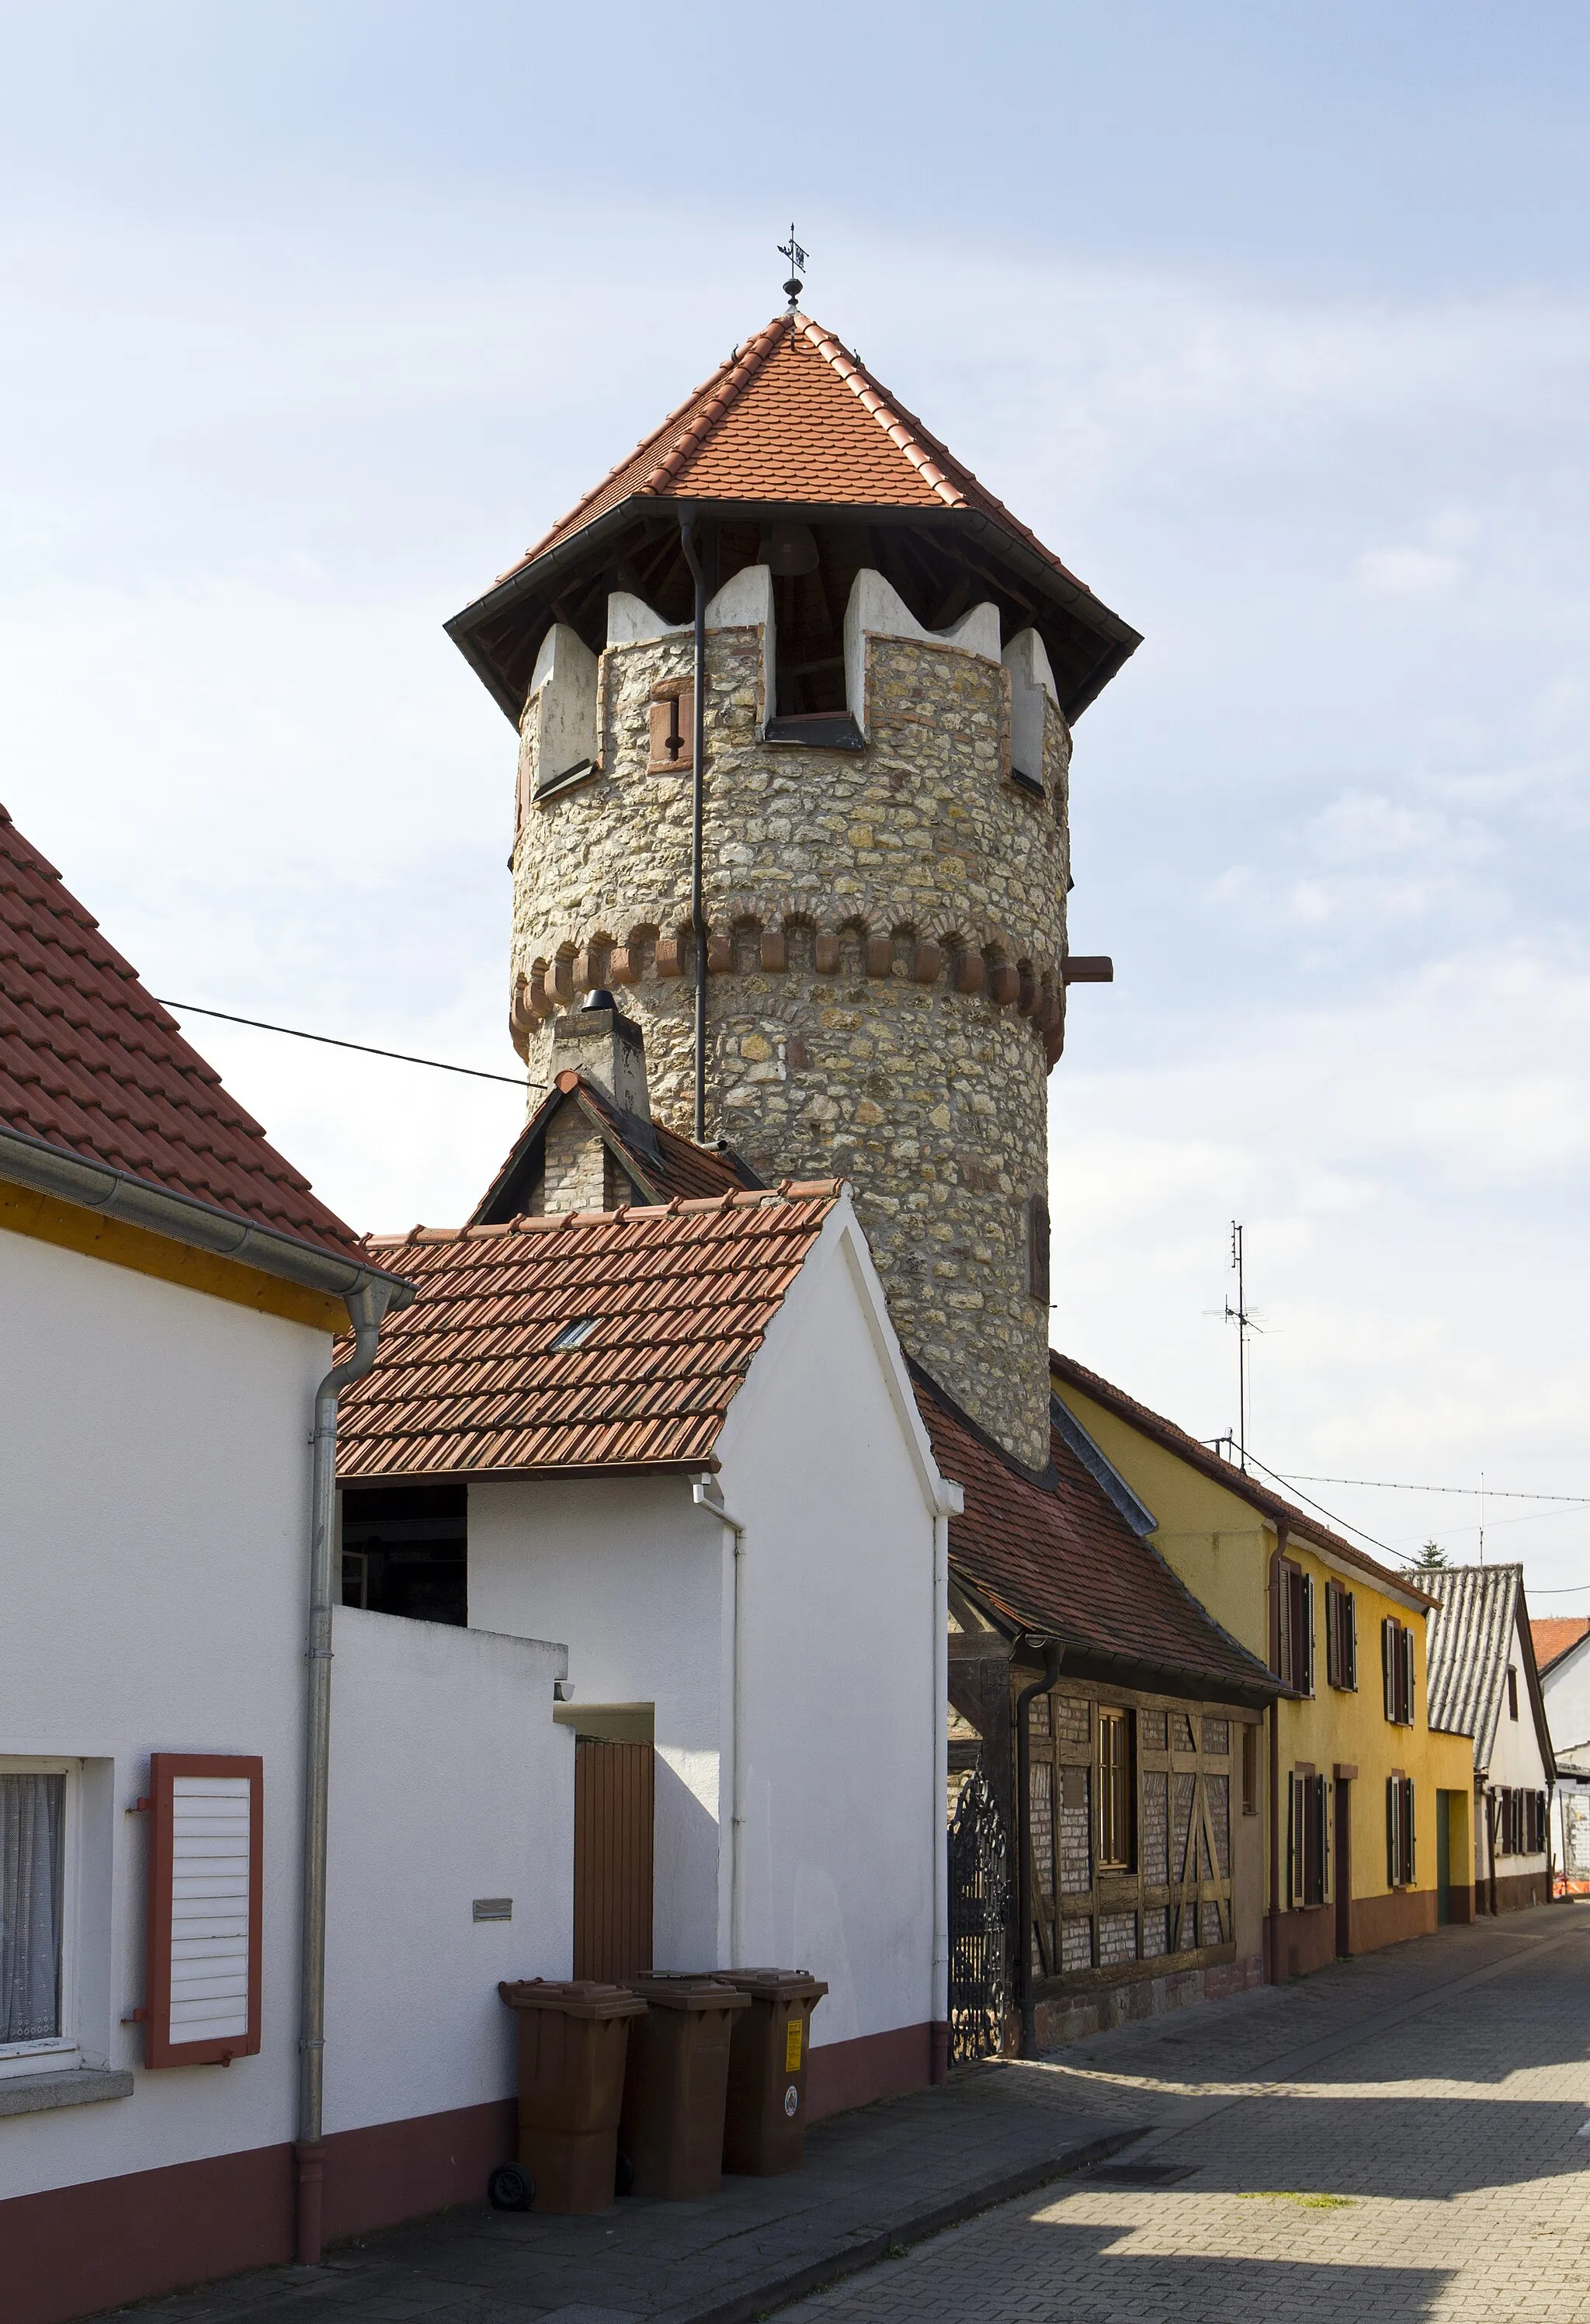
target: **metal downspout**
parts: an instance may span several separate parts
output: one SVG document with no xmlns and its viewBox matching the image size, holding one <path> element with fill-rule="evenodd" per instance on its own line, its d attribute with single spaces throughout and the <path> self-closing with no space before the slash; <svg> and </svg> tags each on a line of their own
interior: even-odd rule
<svg viewBox="0 0 1590 2324">
<path fill-rule="evenodd" d="M 1015 1707 L 1016 1735 L 1016 1807 L 1017 1972 L 1020 1998 L 1020 2053 L 1025 2059 L 1035 2056 L 1035 2007 L 1032 1988 L 1032 1945 L 1030 1745 L 1027 1708 L 1033 1697 L 1053 1687 L 1060 1674 L 1065 1650 L 1057 1641 L 1043 1642 L 1043 1673 L 1018 1695 Z"/>
<path fill-rule="evenodd" d="M 729 1941 L 730 1968 L 746 1967 L 743 1920 L 742 1839 L 744 1820 L 742 1729 L 743 1709 L 743 1572 L 746 1527 L 716 1496 L 715 1481 L 709 1477 L 697 1477 L 691 1485 L 694 1502 L 717 1518 L 732 1538 L 732 1602 L 731 1614 L 730 1761 L 729 1797 L 730 1815 Z"/>
<path fill-rule="evenodd" d="M 694 1137 L 698 1145 L 705 1143 L 706 1028 L 706 932 L 703 906 L 703 858 L 704 793 L 705 626 L 705 577 L 694 544 L 694 511 L 681 517 L 680 543 L 694 582 L 693 771 L 692 881 L 691 913 L 694 954 Z"/>
<path fill-rule="evenodd" d="M 948 1593 L 950 1517 L 960 1510 L 940 1505 L 933 1515 L 933 1615 L 934 1632 L 932 1662 L 933 1692 L 933 1830 L 935 1836 L 933 1889 L 933 1945 L 930 2023 L 930 2081 L 935 2085 L 946 2082 L 949 2071 L 949 1889 L 948 1836 L 944 1822 L 947 1796 L 948 1691 Z"/>
<path fill-rule="evenodd" d="M 353 1354 L 328 1372 L 317 1389 L 314 1407 L 312 1510 L 308 1624 L 300 1987 L 299 2096 L 297 2145 L 296 2257 L 301 2264 L 317 2264 L 321 2255 L 324 2146 L 322 2141 L 327 1840 L 337 1405 L 340 1391 L 369 1374 L 376 1358 L 381 1324 L 397 1286 L 371 1279 L 345 1295 L 356 1341 Z"/>
</svg>

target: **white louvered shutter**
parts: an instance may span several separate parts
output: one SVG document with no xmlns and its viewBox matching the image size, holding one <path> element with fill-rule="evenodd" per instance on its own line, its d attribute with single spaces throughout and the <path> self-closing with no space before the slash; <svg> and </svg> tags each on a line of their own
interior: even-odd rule
<svg viewBox="0 0 1590 2324">
<path fill-rule="evenodd" d="M 152 1763 L 152 1832 L 146 2064 L 162 2066 L 219 2061 L 259 2049 L 259 1984 L 261 1960 L 262 1765 L 257 1759 L 158 1755 Z"/>
</svg>

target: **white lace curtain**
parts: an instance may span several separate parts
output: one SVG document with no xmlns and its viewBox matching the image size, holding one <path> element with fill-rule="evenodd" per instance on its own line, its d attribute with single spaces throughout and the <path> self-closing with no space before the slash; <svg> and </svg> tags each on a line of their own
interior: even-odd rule
<svg viewBox="0 0 1590 2324">
<path fill-rule="evenodd" d="M 0 1774 L 0 2045 L 47 2039 L 59 2034 L 63 1887 L 65 1779 L 60 1774 Z"/>
</svg>

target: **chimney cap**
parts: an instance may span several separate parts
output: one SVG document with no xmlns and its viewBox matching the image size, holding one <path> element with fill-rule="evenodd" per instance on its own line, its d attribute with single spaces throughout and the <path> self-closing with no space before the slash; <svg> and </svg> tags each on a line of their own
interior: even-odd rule
<svg viewBox="0 0 1590 2324">
<path fill-rule="evenodd" d="M 581 1011 L 609 1010 L 617 1011 L 618 1006 L 613 993 L 606 987 L 597 987 L 589 991 L 580 1004 Z"/>
</svg>

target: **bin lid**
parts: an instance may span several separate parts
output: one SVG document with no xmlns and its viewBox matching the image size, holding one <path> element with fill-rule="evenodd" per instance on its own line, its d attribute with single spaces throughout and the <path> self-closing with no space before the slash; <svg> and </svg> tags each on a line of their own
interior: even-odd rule
<svg viewBox="0 0 1590 2324">
<path fill-rule="evenodd" d="M 787 1999 L 819 1999 L 829 1992 L 829 1984 L 813 1977 L 807 1969 L 790 1970 L 775 1968 L 729 1969 L 714 1973 L 750 1997 Z"/>
<path fill-rule="evenodd" d="M 633 1990 L 643 1997 L 648 2006 L 703 2013 L 712 2009 L 735 2013 L 749 2006 L 753 1996 L 713 1973 L 659 1972 L 636 1978 L 632 1982 Z"/>
<path fill-rule="evenodd" d="M 588 1979 L 559 1981 L 536 1978 L 518 1981 L 501 1981 L 498 1989 L 503 2003 L 516 2009 L 540 2009 L 584 2019 L 623 2018 L 643 2014 L 647 2003 L 628 1987 Z"/>
</svg>

